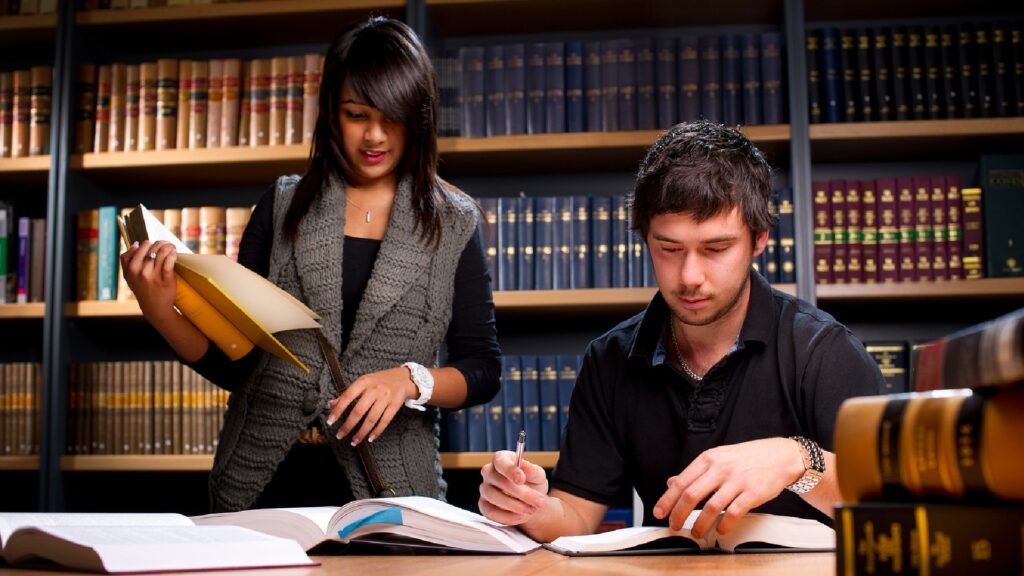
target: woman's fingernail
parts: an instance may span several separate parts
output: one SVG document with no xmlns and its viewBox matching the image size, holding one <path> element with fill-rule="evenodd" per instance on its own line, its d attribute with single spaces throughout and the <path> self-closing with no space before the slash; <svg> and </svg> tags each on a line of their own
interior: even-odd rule
<svg viewBox="0 0 1024 576">
<path fill-rule="evenodd" d="M 359 438 L 355 438 L 351 441 L 350 445 L 353 447 L 357 446 L 359 444 L 360 440 Z"/>
<path fill-rule="evenodd" d="M 134 241 L 132 244 L 132 248 L 137 248 L 139 247 L 139 243 L 138 241 Z"/>
<path fill-rule="evenodd" d="M 327 418 L 326 422 L 327 426 L 332 426 L 336 420 L 336 418 L 332 415 Z"/>
<path fill-rule="evenodd" d="M 376 438 L 376 436 L 375 435 L 371 435 L 367 438 L 367 442 L 370 443 L 372 443 Z"/>
</svg>

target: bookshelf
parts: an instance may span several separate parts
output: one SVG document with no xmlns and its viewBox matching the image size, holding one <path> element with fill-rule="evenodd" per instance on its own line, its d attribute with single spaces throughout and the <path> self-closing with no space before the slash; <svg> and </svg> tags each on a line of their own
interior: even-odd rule
<svg viewBox="0 0 1024 576">
<path fill-rule="evenodd" d="M 39 456 L 2 456 L 0 459 L 0 472 L 9 471 L 17 471 L 21 472 L 30 471 L 35 471 L 39 469 Z"/>
<path fill-rule="evenodd" d="M 992 149 L 1024 147 L 1024 117 L 1012 118 L 983 118 L 967 119 L 837 123 L 833 124 L 814 124 L 809 127 L 813 160 L 820 162 L 838 162 L 852 159 L 886 161 L 894 158 L 931 161 L 975 156 Z"/>
<path fill-rule="evenodd" d="M 48 41 L 52 41 L 56 32 L 58 19 L 56 14 L 38 14 L 30 15 L 0 16 L 0 47 L 15 47 L 26 44 L 40 43 Z"/>
<path fill-rule="evenodd" d="M 48 154 L 44 156 L 33 156 L 18 158 L 0 158 L 0 183 L 40 186 L 45 186 L 51 165 L 51 158 Z"/>
<path fill-rule="evenodd" d="M 46 304 L 39 302 L 37 303 L 15 304 L 0 304 L 0 319 L 43 319 Z"/>
<path fill-rule="evenodd" d="M 987 299 L 1000 299 L 1019 300 L 1024 294 L 1024 278 L 985 278 L 976 280 L 928 282 L 909 282 L 890 284 L 846 284 L 818 285 L 816 289 L 819 302 L 858 302 L 867 304 L 881 301 L 898 302 L 909 300 L 918 301 L 971 301 Z"/>
</svg>

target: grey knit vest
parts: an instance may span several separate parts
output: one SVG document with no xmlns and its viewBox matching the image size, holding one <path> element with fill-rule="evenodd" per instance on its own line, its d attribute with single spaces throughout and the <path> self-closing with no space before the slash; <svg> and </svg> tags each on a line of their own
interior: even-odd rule
<svg viewBox="0 0 1024 576">
<path fill-rule="evenodd" d="M 391 219 L 357 313 L 347 349 L 339 359 L 346 383 L 366 374 L 395 367 L 410 361 L 433 367 L 451 318 L 454 277 L 459 259 L 477 224 L 477 210 L 470 199 L 448 192 L 449 203 L 440 208 L 444 231 L 436 251 L 420 237 L 412 204 L 410 180 L 405 177 L 398 186 Z M 313 331 L 295 330 L 274 335 L 310 369 L 309 374 L 264 351 L 248 382 L 231 394 L 209 483 L 213 511 L 236 511 L 251 507 L 309 421 L 337 394 Z M 280 177 L 274 197 L 274 234 L 268 279 L 302 301 L 319 314 L 325 334 L 337 351 L 341 341 L 341 296 L 345 195 L 344 184 L 331 179 L 301 222 L 294 244 L 279 234 L 299 176 Z M 446 486 L 442 479 L 438 447 L 438 410 L 429 407 L 425 413 L 403 407 L 372 447 L 385 480 L 400 495 L 419 495 L 444 498 Z M 328 434 L 335 455 L 345 470 L 355 498 L 374 497 L 354 448 Z"/>
</svg>

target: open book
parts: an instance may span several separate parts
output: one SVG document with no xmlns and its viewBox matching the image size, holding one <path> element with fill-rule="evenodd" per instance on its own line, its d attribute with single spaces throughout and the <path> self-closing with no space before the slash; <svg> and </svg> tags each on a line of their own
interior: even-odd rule
<svg viewBox="0 0 1024 576">
<path fill-rule="evenodd" d="M 832 551 L 835 547 L 835 533 L 833 529 L 814 520 L 757 513 L 750 513 L 743 517 L 732 531 L 727 534 L 719 534 L 715 528 L 717 521 L 704 538 L 698 539 L 691 536 L 690 529 L 702 510 L 695 510 L 690 514 L 681 530 L 675 531 L 668 527 L 632 527 L 594 535 L 561 537 L 546 545 L 552 551 L 571 556 L 679 553 L 706 550 L 715 550 L 729 552 L 755 551 L 760 552 L 775 549 L 789 551 Z"/>
<path fill-rule="evenodd" d="M 185 516 L 173 514 L 0 513 L 0 557 L 9 564 L 56 564 L 72 569 L 106 573 L 149 572 L 315 565 L 295 541 L 276 537 L 236 526 L 196 526 Z"/>
<path fill-rule="evenodd" d="M 320 328 L 318 315 L 293 296 L 266 279 L 224 255 L 195 254 L 140 203 L 119 223 L 126 245 L 143 240 L 164 240 L 173 244 L 177 252 L 175 267 L 177 279 L 175 307 L 230 358 L 237 359 L 248 353 L 255 345 L 308 371 L 307 367 L 272 335 L 277 332 L 305 328 Z"/>
<path fill-rule="evenodd" d="M 345 543 L 356 542 L 385 545 L 451 549 L 465 552 L 521 554 L 537 549 L 540 545 L 514 528 L 494 522 L 479 515 L 431 498 L 413 496 L 359 500 L 338 508 L 330 507 L 261 509 L 199 516 L 192 519 L 197 525 L 231 525 L 247 527 L 267 534 L 294 539 L 302 548 L 309 550 L 323 543 L 333 541 Z"/>
</svg>

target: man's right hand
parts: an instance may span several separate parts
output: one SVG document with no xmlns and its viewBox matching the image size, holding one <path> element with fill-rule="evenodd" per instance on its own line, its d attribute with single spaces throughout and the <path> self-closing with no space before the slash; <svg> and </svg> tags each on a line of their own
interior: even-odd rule
<svg viewBox="0 0 1024 576">
<path fill-rule="evenodd" d="M 510 451 L 498 451 L 492 456 L 492 461 L 481 469 L 482 480 L 478 505 L 482 514 L 491 520 L 508 525 L 519 525 L 528 521 L 548 503 L 548 481 L 544 469 L 523 459 L 519 468 L 515 466 L 516 454 Z"/>
</svg>

